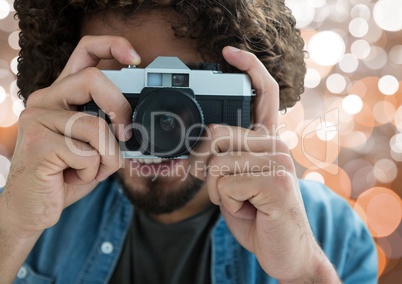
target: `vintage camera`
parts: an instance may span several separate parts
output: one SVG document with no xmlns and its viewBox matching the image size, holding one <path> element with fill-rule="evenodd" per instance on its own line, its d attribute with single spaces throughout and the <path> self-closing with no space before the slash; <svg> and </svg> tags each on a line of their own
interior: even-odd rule
<svg viewBox="0 0 402 284">
<path fill-rule="evenodd" d="M 214 123 L 248 128 L 250 124 L 250 105 L 253 94 L 250 78 L 246 74 L 234 73 L 223 73 L 219 71 L 218 64 L 200 63 L 200 69 L 194 70 L 189 68 L 176 57 L 158 57 L 149 65 L 143 69 L 131 66 L 118 70 L 110 70 L 102 71 L 120 90 L 130 103 L 133 109 L 132 124 L 134 135 L 128 142 L 120 142 L 120 147 L 125 158 L 184 158 L 196 144 L 203 132 L 206 125 Z M 98 115 L 104 115 L 93 101 L 82 107 L 82 111 Z"/>
</svg>

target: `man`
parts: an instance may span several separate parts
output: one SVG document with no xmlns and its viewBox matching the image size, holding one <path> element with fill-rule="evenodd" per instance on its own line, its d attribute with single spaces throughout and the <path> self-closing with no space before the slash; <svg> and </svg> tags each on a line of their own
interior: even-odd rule
<svg viewBox="0 0 402 284">
<path fill-rule="evenodd" d="M 304 71 L 302 41 L 289 11 L 281 1 L 76 1 L 16 1 L 15 5 L 22 31 L 18 83 L 27 106 L 20 119 L 20 129 L 9 178 L 0 198 L 0 273 L 2 282 L 27 283 L 274 283 L 375 283 L 377 263 L 373 242 L 366 228 L 345 202 L 321 185 L 297 180 L 293 162 L 286 146 L 275 134 L 278 110 L 293 105 L 301 93 Z M 146 66 L 159 56 L 176 56 L 189 66 L 204 61 L 221 62 L 225 71 L 241 70 L 250 76 L 256 95 L 253 110 L 254 129 L 216 125 L 208 125 L 206 138 L 199 142 L 188 159 L 142 161 L 133 159 L 122 159 L 118 143 L 112 137 L 124 142 L 134 134 L 130 130 L 132 109 L 117 87 L 101 73 L 100 69 L 119 69 L 128 65 Z M 111 118 L 111 129 L 103 118 L 80 113 L 78 107 L 92 100 Z M 165 167 L 167 174 L 141 174 Z"/>
</svg>

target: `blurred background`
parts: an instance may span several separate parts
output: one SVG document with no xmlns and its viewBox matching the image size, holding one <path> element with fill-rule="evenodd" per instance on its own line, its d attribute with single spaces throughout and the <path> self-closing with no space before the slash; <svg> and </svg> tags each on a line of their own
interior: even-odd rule
<svg viewBox="0 0 402 284">
<path fill-rule="evenodd" d="M 305 82 L 305 90 L 301 102 L 280 117 L 280 133 L 291 149 L 295 160 L 299 177 L 323 182 L 346 199 L 367 224 L 376 242 L 379 258 L 380 283 L 402 283 L 402 141 L 402 0 L 286 0 L 287 4 L 293 12 L 303 36 L 308 54 L 306 61 L 308 67 Z M 5 186 L 17 133 L 18 117 L 24 108 L 17 96 L 16 71 L 18 49 L 18 23 L 14 20 L 13 0 L 0 0 L 0 186 Z"/>
</svg>

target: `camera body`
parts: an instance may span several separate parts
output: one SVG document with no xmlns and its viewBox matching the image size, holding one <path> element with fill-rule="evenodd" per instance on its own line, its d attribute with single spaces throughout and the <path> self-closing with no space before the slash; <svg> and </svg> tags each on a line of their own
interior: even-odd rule
<svg viewBox="0 0 402 284">
<path fill-rule="evenodd" d="M 102 71 L 119 89 L 129 102 L 133 110 L 133 136 L 128 142 L 119 142 L 124 158 L 185 158 L 197 142 L 208 124 L 223 124 L 248 128 L 250 124 L 250 108 L 251 100 L 254 95 L 250 79 L 246 74 L 236 73 L 223 73 L 215 68 L 216 64 L 199 64 L 204 67 L 199 70 L 192 70 L 176 57 L 162 57 L 157 58 L 145 68 L 130 67 L 119 70 L 106 70 Z M 100 116 L 105 115 L 92 101 L 82 106 L 82 111 Z"/>
</svg>

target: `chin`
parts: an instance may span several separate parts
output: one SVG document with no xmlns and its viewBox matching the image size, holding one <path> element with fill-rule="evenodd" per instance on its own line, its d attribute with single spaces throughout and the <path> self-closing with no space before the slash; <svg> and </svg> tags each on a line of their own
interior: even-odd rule
<svg viewBox="0 0 402 284">
<path fill-rule="evenodd" d="M 159 163 L 147 164 L 140 161 L 130 159 L 125 162 L 125 167 L 118 172 L 119 181 L 123 191 L 136 208 L 151 214 L 161 214 L 170 213 L 181 208 L 191 200 L 202 187 L 204 182 L 192 176 L 187 170 L 188 166 L 187 160 L 170 160 Z"/>
</svg>

